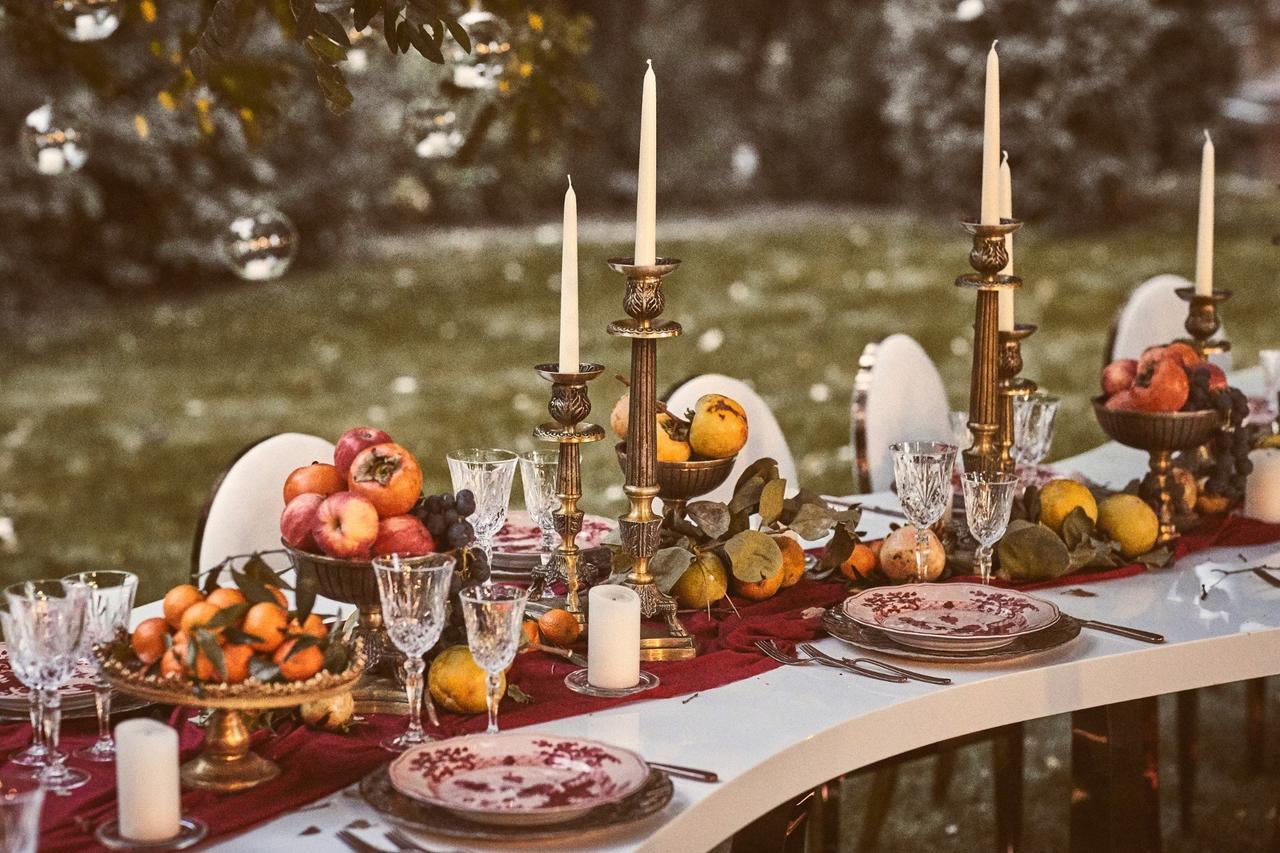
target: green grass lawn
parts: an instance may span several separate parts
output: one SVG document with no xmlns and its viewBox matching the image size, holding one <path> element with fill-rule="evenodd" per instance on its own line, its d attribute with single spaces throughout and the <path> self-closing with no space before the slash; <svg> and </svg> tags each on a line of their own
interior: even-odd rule
<svg viewBox="0 0 1280 853">
<path fill-rule="evenodd" d="M 214 476 L 242 445 L 265 434 L 294 429 L 334 437 L 350 425 L 380 425 L 420 455 L 431 491 L 448 485 L 444 453 L 457 445 L 532 447 L 531 427 L 544 418 L 547 388 L 530 367 L 556 357 L 559 251 L 555 230 L 526 231 L 456 232 L 396 243 L 380 260 L 291 274 L 269 285 L 241 285 L 186 299 L 43 310 L 19 323 L 3 344 L 3 409 L 0 413 L 0 513 L 14 520 L 18 542 L 0 564 L 4 580 L 97 567 L 125 567 L 142 575 L 144 601 L 185 576 L 193 527 Z M 686 335 L 659 348 L 660 386 L 697 372 L 718 371 L 751 379 L 776 411 L 809 486 L 831 492 L 852 491 L 849 408 L 858 354 L 866 343 L 897 331 L 917 337 L 939 364 L 956 406 L 963 406 L 969 368 L 973 295 L 950 284 L 966 267 L 967 237 L 951 222 L 880 212 L 762 211 L 672 225 L 661 240 L 663 251 L 686 261 L 668 285 L 668 315 L 684 323 Z M 1134 229 L 1065 238 L 1031 226 L 1017 240 L 1018 269 L 1027 278 L 1017 315 L 1042 327 L 1028 347 L 1026 374 L 1070 400 L 1053 452 L 1060 457 L 1102 441 L 1085 402 L 1094 387 L 1108 325 L 1129 289 L 1152 274 L 1193 268 L 1193 214 L 1188 211 Z M 1226 310 L 1238 364 L 1250 363 L 1270 332 L 1277 251 L 1269 242 L 1270 223 L 1253 203 L 1220 204 L 1217 276 L 1237 294 Z M 581 253 L 583 354 L 625 372 L 628 344 L 604 335 L 605 322 L 621 316 L 622 280 L 603 265 L 605 256 L 629 251 L 626 226 L 587 226 Z M 621 477 L 609 446 L 588 446 L 583 460 L 587 511 L 614 513 L 621 507 Z M 605 422 L 621 387 L 606 377 L 592 387 L 597 422 Z"/>
</svg>

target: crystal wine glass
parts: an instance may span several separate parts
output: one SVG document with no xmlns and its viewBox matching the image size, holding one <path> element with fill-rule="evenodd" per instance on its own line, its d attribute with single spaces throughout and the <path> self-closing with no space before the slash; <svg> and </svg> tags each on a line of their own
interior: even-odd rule
<svg viewBox="0 0 1280 853">
<path fill-rule="evenodd" d="M 974 568 L 984 584 L 990 584 L 992 568 L 992 547 L 1004 534 L 1009 523 L 1012 505 L 1018 481 L 1016 477 L 1004 473 L 970 472 L 962 476 L 962 485 L 968 528 L 979 546 L 975 553 Z"/>
<path fill-rule="evenodd" d="M 58 750 L 61 718 L 60 688 L 69 680 L 77 665 L 82 647 L 88 591 L 83 585 L 59 580 L 41 580 L 16 583 L 4 589 L 9 611 L 5 624 L 9 655 L 16 674 L 25 669 L 32 679 L 31 688 L 39 690 L 43 716 L 44 741 L 49 750 L 49 761 L 35 771 L 36 778 L 60 796 L 89 782 L 89 773 L 65 766 L 65 755 Z"/>
<path fill-rule="evenodd" d="M 460 593 L 469 646 L 474 660 L 488 673 L 487 686 L 488 725 L 485 733 L 498 733 L 497 715 L 501 696 L 499 692 L 502 674 L 514 659 L 522 633 L 522 622 L 528 595 L 526 589 L 504 584 L 473 587 Z"/>
<path fill-rule="evenodd" d="M 1264 349 L 1259 351 L 1259 359 L 1263 374 L 1264 384 L 1264 398 L 1269 411 L 1280 414 L 1280 403 L 1277 399 L 1277 393 L 1280 389 L 1280 349 Z"/>
<path fill-rule="evenodd" d="M 545 571 L 551 560 L 555 543 L 554 512 L 561 506 L 558 494 L 558 450 L 542 449 L 520 454 L 520 469 L 526 509 L 540 530 L 540 561 Z M 552 595 L 548 588 L 544 588 L 544 597 Z"/>
<path fill-rule="evenodd" d="M 40 815 L 45 793 L 44 787 L 37 780 L 8 777 L 0 784 L 0 853 L 38 853 Z"/>
<path fill-rule="evenodd" d="M 429 740 L 421 724 L 421 708 L 423 701 L 424 656 L 437 642 L 447 621 L 446 609 L 455 559 L 447 554 L 431 554 L 419 557 L 402 557 L 394 555 L 374 557 L 373 563 L 378 585 L 384 626 L 394 645 L 407 656 L 404 664 L 406 692 L 409 704 L 409 723 L 405 733 L 382 740 L 382 747 L 392 751 L 400 751 Z"/>
<path fill-rule="evenodd" d="M 483 551 L 489 565 L 492 565 L 493 539 L 505 523 L 514 473 L 518 458 L 514 452 L 498 449 L 468 448 L 449 453 L 447 457 L 453 487 L 456 492 L 467 489 L 473 493 L 477 505 L 471 521 L 475 531 L 477 543 Z"/>
<path fill-rule="evenodd" d="M 925 441 L 913 441 L 894 444 L 890 447 L 894 459 L 895 482 L 899 499 L 905 513 L 915 529 L 916 583 L 927 581 L 927 553 L 923 547 L 926 530 L 941 518 L 952 496 L 952 475 L 958 448 L 953 444 Z"/>
<path fill-rule="evenodd" d="M 111 688 L 93 652 L 93 645 L 111 642 L 120 630 L 127 629 L 138 584 L 138 577 L 130 572 L 109 570 L 76 573 L 63 577 L 64 581 L 82 584 L 88 589 L 85 623 L 83 656 L 96 665 L 96 676 L 94 688 L 99 739 L 93 744 L 76 752 L 77 756 L 96 762 L 111 762 L 115 760 L 116 752 L 110 726 Z"/>
<path fill-rule="evenodd" d="M 15 660 L 10 652 L 7 656 L 11 670 L 19 683 L 28 688 L 29 719 L 32 731 L 31 742 L 26 748 L 9 756 L 8 762 L 20 766 L 33 768 L 43 766 L 48 760 L 48 751 L 43 741 L 43 711 L 39 698 L 39 691 L 33 688 L 34 675 L 20 670 L 21 661 Z M 8 626 L 10 617 L 7 601 L 0 599 L 0 632 L 7 638 L 13 637 L 13 632 Z"/>
<path fill-rule="evenodd" d="M 1057 413 L 1061 402 L 1059 397 L 1041 392 L 1037 392 L 1023 397 L 1015 397 L 1013 401 L 1014 429 L 1014 441 L 1011 450 L 1016 461 L 1030 470 L 1033 477 L 1040 463 L 1048 453 L 1053 437 Z"/>
</svg>

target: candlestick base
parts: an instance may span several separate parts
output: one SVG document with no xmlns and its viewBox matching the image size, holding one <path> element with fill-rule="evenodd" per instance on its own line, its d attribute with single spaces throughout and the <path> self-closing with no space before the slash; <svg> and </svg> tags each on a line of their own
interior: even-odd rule
<svg viewBox="0 0 1280 853">
<path fill-rule="evenodd" d="M 611 688 L 597 687 L 590 684 L 588 680 L 588 670 L 584 668 L 569 673 L 564 680 L 565 685 L 572 691 L 585 695 L 601 698 L 620 698 L 636 694 L 656 687 L 661 683 L 656 675 L 643 671 L 639 672 L 639 679 L 636 685 L 628 688 Z"/>
<path fill-rule="evenodd" d="M 193 818 L 181 818 L 179 833 L 172 838 L 156 841 L 139 841 L 126 838 L 119 833 L 119 819 L 112 818 L 98 825 L 94 832 L 95 839 L 104 847 L 113 850 L 180 850 L 189 848 L 199 843 L 206 837 L 208 830 L 207 826 L 203 821 Z"/>
<path fill-rule="evenodd" d="M 1189 304 L 1185 327 L 1191 336 L 1190 343 L 1202 358 L 1207 358 L 1211 355 L 1230 351 L 1232 345 L 1227 340 L 1211 340 L 1221 327 L 1218 306 L 1230 298 L 1233 291 L 1215 288 L 1209 296 L 1198 295 L 1193 288 L 1179 288 L 1175 291 L 1178 296 Z"/>
</svg>

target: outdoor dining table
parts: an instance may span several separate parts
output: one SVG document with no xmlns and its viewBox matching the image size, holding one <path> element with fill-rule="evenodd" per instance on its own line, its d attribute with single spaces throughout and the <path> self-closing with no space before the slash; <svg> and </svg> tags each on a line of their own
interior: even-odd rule
<svg viewBox="0 0 1280 853">
<path fill-rule="evenodd" d="M 1167 641 L 1159 646 L 1086 629 L 1076 640 L 1048 652 L 1002 664 L 939 665 L 910 662 L 915 669 L 952 678 L 952 686 L 885 683 L 822 667 L 787 666 L 689 696 L 651 700 L 539 724 L 540 731 L 596 738 L 635 750 L 650 760 L 713 770 L 721 779 L 717 785 L 674 779 L 674 798 L 662 812 L 627 828 L 583 837 L 579 843 L 555 843 L 557 851 L 694 851 L 712 848 L 759 817 L 828 780 L 888 758 L 958 736 L 1052 715 L 1079 712 L 1077 725 L 1096 725 L 1106 746 L 1092 754 L 1093 766 L 1072 767 L 1078 785 L 1099 780 L 1072 817 L 1072 849 L 1152 849 L 1159 846 L 1158 798 L 1144 767 L 1155 696 L 1280 673 L 1280 590 L 1247 573 L 1201 597 L 1201 587 L 1219 578 L 1212 570 L 1280 561 L 1280 542 L 1247 547 L 1213 548 L 1186 556 L 1171 567 L 1090 585 L 1093 596 L 1068 595 L 1064 586 L 1039 592 L 1075 617 L 1117 623 L 1163 634 Z M 368 841 L 378 843 L 392 824 L 359 797 L 353 787 L 322 798 L 323 806 L 282 815 L 245 832 L 219 839 L 207 849 L 225 851 L 284 849 L 302 843 L 308 851 L 346 851 L 334 832 L 354 822 Z M 1057 470 L 1120 488 L 1147 468 L 1143 453 L 1111 443 L 1056 464 Z M 447 850 L 512 849 L 420 834 L 425 846 Z M 872 539 L 885 534 L 894 518 L 867 512 L 862 527 Z M 1232 383 L 1253 394 L 1261 389 L 1257 369 L 1233 374 Z M 892 493 L 849 496 L 881 509 L 898 506 Z M 822 638 L 818 646 L 833 655 L 849 649 L 833 638 Z M 138 619 L 156 613 L 158 603 L 137 608 Z"/>
</svg>

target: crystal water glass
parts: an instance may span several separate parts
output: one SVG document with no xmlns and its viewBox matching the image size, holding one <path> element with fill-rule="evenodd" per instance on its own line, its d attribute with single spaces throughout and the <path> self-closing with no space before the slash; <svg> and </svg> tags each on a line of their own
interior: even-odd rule
<svg viewBox="0 0 1280 853">
<path fill-rule="evenodd" d="M 526 509 L 539 529 L 540 537 L 539 559 L 544 569 L 550 564 L 555 544 L 554 512 L 561 506 L 558 494 L 558 450 L 542 449 L 520 454 L 519 464 Z M 551 596 L 550 588 L 544 588 L 544 596 Z"/>
<path fill-rule="evenodd" d="M 493 539 L 505 523 L 513 480 L 518 458 L 514 452 L 500 449 L 469 448 L 448 453 L 447 458 L 454 492 L 469 489 L 475 497 L 476 509 L 471 519 L 476 536 L 477 543 L 484 553 L 489 565 L 492 565 Z"/>
<path fill-rule="evenodd" d="M 1013 399 L 1014 439 L 1011 452 L 1017 462 L 1034 472 L 1047 454 L 1052 442 L 1057 415 L 1061 401 L 1059 397 L 1040 392 Z"/>
<path fill-rule="evenodd" d="M 76 752 L 76 756 L 97 762 L 113 762 L 116 756 L 115 744 L 110 727 L 111 688 L 93 651 L 93 645 L 109 643 L 123 630 L 127 630 L 138 585 L 138 577 L 130 572 L 109 570 L 81 572 L 66 576 L 62 580 L 84 585 L 88 591 L 85 622 L 83 656 L 95 665 L 96 671 L 94 688 L 98 730 L 98 738 L 94 744 Z"/>
<path fill-rule="evenodd" d="M 493 584 L 464 590 L 460 595 L 470 651 L 474 659 L 487 673 L 487 694 L 488 722 L 486 733 L 498 733 L 497 718 L 502 674 L 515 658 L 522 633 L 522 623 L 528 594 L 524 588 L 503 584 Z"/>
<path fill-rule="evenodd" d="M 10 776 L 0 781 L 0 853 L 35 853 L 38 849 L 40 816 L 45 794 L 45 788 L 35 779 L 20 779 Z"/>
<path fill-rule="evenodd" d="M 9 666 L 16 679 L 28 689 L 29 720 L 32 731 L 31 742 L 26 748 L 9 756 L 7 762 L 24 767 L 39 767 L 48 762 L 48 750 L 43 741 L 43 711 L 39 698 L 39 691 L 33 687 L 35 674 L 28 668 L 26 672 L 19 667 L 24 662 L 14 659 L 12 653 L 8 653 Z M 0 596 L 0 632 L 7 638 L 13 637 L 13 633 L 9 626 L 10 617 L 7 602 Z"/>
<path fill-rule="evenodd" d="M 409 722 L 405 733 L 382 740 L 382 747 L 394 751 L 400 751 L 429 740 L 421 724 L 421 708 L 423 701 L 424 656 L 438 641 L 447 620 L 447 605 L 455 563 L 455 558 L 445 554 L 432 554 L 419 557 L 404 557 L 394 555 L 374 557 L 373 565 L 378 585 L 384 627 L 393 643 L 405 656 L 405 685 L 409 706 Z"/>
<path fill-rule="evenodd" d="M 25 671 L 31 680 L 28 686 L 39 691 L 42 710 L 43 740 L 49 751 L 49 761 L 35 770 L 35 778 L 60 796 L 88 782 L 89 773 L 65 766 L 65 754 L 58 750 L 61 718 L 61 699 L 59 691 L 71 677 L 79 660 L 82 649 L 88 591 L 83 585 L 59 580 L 41 580 L 16 583 L 4 589 L 9 610 L 4 622 L 9 656 L 16 676 Z"/>
<path fill-rule="evenodd" d="M 915 529 L 916 583 L 922 583 L 928 579 L 927 565 L 928 555 L 923 546 L 927 529 L 941 518 L 952 496 L 952 476 L 958 448 L 953 444 L 925 441 L 913 441 L 894 444 L 890 447 L 893 458 L 897 493 L 905 514 Z"/>
<path fill-rule="evenodd" d="M 1277 399 L 1277 394 L 1280 390 L 1280 349 L 1264 349 L 1259 351 L 1259 359 L 1263 375 L 1264 385 L 1264 398 L 1269 411 L 1280 415 L 1280 403 Z"/>
<path fill-rule="evenodd" d="M 1005 534 L 1010 518 L 1012 505 L 1018 482 L 1016 477 L 1002 473 L 970 472 L 963 475 L 962 484 L 968 529 L 978 544 L 974 560 L 974 568 L 984 584 L 990 584 L 992 569 L 992 547 Z"/>
</svg>

